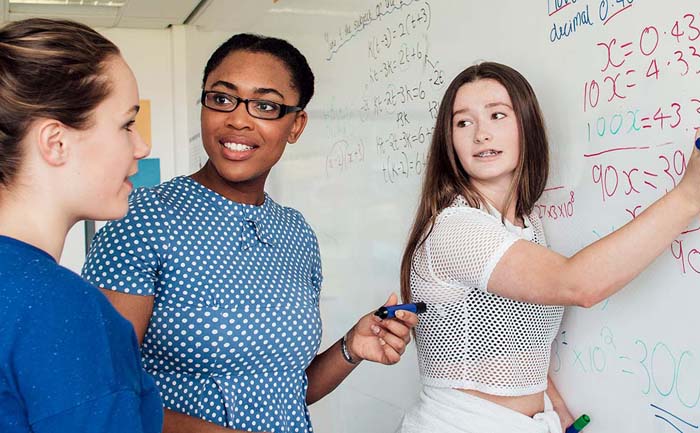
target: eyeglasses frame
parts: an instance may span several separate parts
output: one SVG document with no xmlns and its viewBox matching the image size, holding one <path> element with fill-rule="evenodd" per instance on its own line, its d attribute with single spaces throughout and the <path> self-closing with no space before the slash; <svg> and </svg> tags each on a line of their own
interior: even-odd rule
<svg viewBox="0 0 700 433">
<path fill-rule="evenodd" d="M 263 99 L 249 99 L 243 98 L 220 91 L 203 90 L 201 96 L 200 101 L 203 106 L 213 111 L 229 113 L 235 111 L 241 103 L 244 103 L 247 112 L 251 117 L 263 120 L 277 120 L 290 113 L 301 111 L 304 111 L 303 107 L 287 105 L 280 103 Z M 262 102 L 260 101 L 280 106 L 280 112 L 278 117 L 274 118 L 264 118 L 256 116 L 249 111 L 249 102 Z M 207 94 L 220 94 L 225 95 L 236 101 L 236 103 L 231 110 L 223 110 L 207 106 L 205 102 Z"/>
</svg>

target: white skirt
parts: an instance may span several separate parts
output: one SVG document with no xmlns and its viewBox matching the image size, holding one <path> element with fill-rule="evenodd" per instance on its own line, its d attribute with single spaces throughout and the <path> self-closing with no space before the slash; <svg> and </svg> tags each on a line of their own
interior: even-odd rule
<svg viewBox="0 0 700 433">
<path fill-rule="evenodd" d="M 560 419 L 552 407 L 551 401 L 545 393 L 545 411 L 537 414 L 531 418 L 521 413 L 461 391 L 449 388 L 438 388 L 424 385 L 419 402 L 406 413 L 398 433 L 562 433 Z"/>
</svg>

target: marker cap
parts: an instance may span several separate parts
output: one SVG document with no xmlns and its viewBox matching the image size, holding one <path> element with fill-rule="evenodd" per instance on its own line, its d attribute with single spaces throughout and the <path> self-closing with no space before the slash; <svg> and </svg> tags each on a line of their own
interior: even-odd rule
<svg viewBox="0 0 700 433">
<path fill-rule="evenodd" d="M 411 303 L 380 307 L 374 314 L 382 319 L 392 318 L 395 317 L 395 312 L 400 310 L 409 311 L 418 314 L 425 312 L 427 308 L 426 304 L 422 302 L 416 303 Z"/>
<path fill-rule="evenodd" d="M 588 415 L 584 414 L 585 415 L 582 415 L 575 421 L 573 425 L 576 429 L 580 431 L 581 430 L 587 425 L 590 423 L 590 418 Z"/>
</svg>

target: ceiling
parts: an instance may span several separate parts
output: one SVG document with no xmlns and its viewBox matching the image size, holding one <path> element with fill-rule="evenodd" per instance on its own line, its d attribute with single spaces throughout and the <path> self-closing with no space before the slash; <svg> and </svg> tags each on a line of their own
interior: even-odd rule
<svg viewBox="0 0 700 433">
<path fill-rule="evenodd" d="M 322 0 L 112 0 L 43 0 L 47 3 L 66 3 L 39 5 L 15 2 L 28 0 L 0 0 L 0 22 L 14 21 L 32 17 L 60 18 L 71 19 L 82 22 L 93 27 L 106 28 L 110 27 L 160 29 L 177 24 L 193 24 L 208 30 L 218 30 L 229 31 L 260 26 L 264 27 L 265 23 L 264 16 L 270 12 L 280 18 L 304 15 L 312 15 L 332 19 L 352 17 L 357 14 L 347 2 Z M 111 3 L 124 6 L 93 6 L 95 2 L 102 4 Z"/>
<path fill-rule="evenodd" d="M 201 0 L 116 0 L 111 3 L 123 4 L 123 7 L 97 6 L 91 6 L 92 0 L 64 0 L 64 4 L 39 5 L 29 4 L 15 4 L 8 0 L 0 0 L 1 22 L 14 21 L 32 17 L 59 18 L 77 20 L 93 27 L 113 27 L 162 29 L 171 24 L 183 24 L 187 18 L 199 4 Z M 110 3 L 105 0 L 99 0 L 100 3 Z"/>
</svg>

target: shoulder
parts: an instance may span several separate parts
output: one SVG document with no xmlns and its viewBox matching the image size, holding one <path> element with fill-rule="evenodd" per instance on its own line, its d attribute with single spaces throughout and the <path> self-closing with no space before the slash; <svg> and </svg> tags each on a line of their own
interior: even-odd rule
<svg viewBox="0 0 700 433">
<path fill-rule="evenodd" d="M 437 215 L 435 225 L 444 225 L 467 224 L 473 223 L 480 224 L 495 224 L 499 226 L 503 226 L 500 220 L 482 209 L 472 207 L 466 204 L 463 200 L 464 199 L 456 198 L 453 204 L 444 209 Z"/>
<path fill-rule="evenodd" d="M 543 231 L 543 226 L 542 221 L 535 210 L 528 215 L 528 218 L 532 224 L 533 227 L 537 230 L 541 232 Z"/>
<path fill-rule="evenodd" d="M 103 294 L 95 287 L 72 271 L 57 264 L 44 263 L 35 265 L 30 269 L 5 276 L 12 280 L 7 284 L 3 284 L 0 292 L 5 301 L 0 309 L 2 317 L 15 320 L 4 320 L 0 327 L 0 335 L 4 345 L 18 349 L 18 353 L 40 357 L 48 356 L 61 357 L 56 348 L 77 353 L 84 349 L 90 351 L 96 349 L 92 344 L 98 341 L 105 341 L 104 332 L 119 334 L 113 326 L 124 327 L 123 320 L 111 306 Z"/>
<path fill-rule="evenodd" d="M 468 251 L 480 248 L 484 245 L 496 246 L 505 243 L 510 243 L 518 238 L 516 234 L 510 232 L 500 219 L 484 210 L 467 206 L 458 206 L 447 207 L 438 214 L 433 225 L 426 234 L 426 248 L 446 248 L 451 250 Z"/>
<path fill-rule="evenodd" d="M 87 288 L 94 289 L 78 275 L 57 263 L 49 256 L 42 252 L 25 250 L 21 248 L 6 248 L 3 244 L 0 248 L 0 278 L 2 282 L 0 286 L 0 297 L 4 302 L 0 302 L 6 308 L 8 314 L 17 315 L 42 314 L 40 311 L 58 309 L 79 305 L 82 298 L 78 295 L 84 292 Z"/>
<path fill-rule="evenodd" d="M 137 381 L 142 375 L 136 338 L 130 324 L 114 310 L 102 293 L 70 270 L 57 266 L 52 269 L 45 268 L 23 282 L 28 290 L 22 302 L 12 306 L 13 314 L 17 319 L 14 326 L 0 326 L 0 350 L 16 381 L 15 387 L 23 399 L 32 422 L 63 412 L 78 405 L 92 401 L 116 390 L 138 387 Z"/>
<path fill-rule="evenodd" d="M 174 203 L 177 199 L 178 186 L 181 182 L 179 177 L 154 187 L 138 188 L 131 193 L 129 200 L 129 208 L 127 214 L 121 219 L 109 221 L 97 234 L 94 241 L 96 246 L 107 239 L 115 238 L 125 240 L 131 237 L 146 238 L 152 237 L 166 231 L 169 225 L 173 211 Z"/>
<path fill-rule="evenodd" d="M 529 220 L 532 226 L 534 236 L 533 240 L 534 242 L 544 246 L 548 246 L 543 224 L 540 218 L 537 213 L 533 211 L 528 217 Z"/>
<path fill-rule="evenodd" d="M 289 228 L 294 229 L 301 230 L 315 237 L 315 234 L 311 226 L 300 211 L 291 207 L 283 206 L 274 201 L 273 199 L 268 197 L 270 201 L 270 212 L 277 221 L 280 224 Z"/>
<path fill-rule="evenodd" d="M 130 210 L 129 214 L 140 213 L 162 213 L 167 209 L 172 207 L 186 198 L 192 193 L 192 187 L 184 176 L 179 176 L 153 187 L 146 187 L 138 188 L 131 193 L 130 200 Z"/>
<path fill-rule="evenodd" d="M 23 301 L 27 306 L 27 316 L 41 321 L 44 327 L 55 326 L 59 328 L 77 320 L 84 320 L 86 324 L 93 320 L 99 322 L 105 320 L 105 315 L 110 316 L 113 311 L 103 294 L 94 286 L 72 271 L 55 263 L 53 266 L 36 267 L 19 282 L 27 291 Z M 78 332 L 80 327 L 76 321 L 76 329 Z"/>
<path fill-rule="evenodd" d="M 320 255 L 318 241 L 315 231 L 307 221 L 301 212 L 293 208 L 280 205 L 273 200 L 268 195 L 269 205 L 269 216 L 268 220 L 269 228 L 272 231 L 271 235 L 282 245 L 286 245 L 286 248 L 294 248 L 294 245 L 304 245 L 302 247 L 314 255 Z"/>
</svg>

